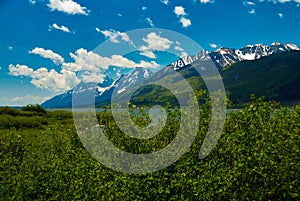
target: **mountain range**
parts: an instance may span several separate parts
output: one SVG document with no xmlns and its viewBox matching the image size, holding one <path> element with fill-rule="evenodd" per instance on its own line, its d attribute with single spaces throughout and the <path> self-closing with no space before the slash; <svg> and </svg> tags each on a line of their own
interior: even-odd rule
<svg viewBox="0 0 300 201">
<path fill-rule="evenodd" d="M 138 67 L 131 72 L 125 75 L 121 75 L 119 78 L 114 81 L 107 76 L 103 83 L 86 83 L 82 82 L 77 85 L 75 90 L 74 88 L 62 94 L 56 96 L 42 103 L 42 106 L 46 108 L 68 108 L 72 107 L 72 98 L 74 93 L 83 93 L 82 97 L 83 96 L 89 96 L 91 92 L 95 94 L 95 103 L 100 103 L 111 99 L 115 90 L 117 95 L 123 92 L 128 88 L 136 84 L 149 77 L 153 74 L 150 70 L 144 68 Z"/>
<path fill-rule="evenodd" d="M 95 101 L 96 105 L 101 106 L 104 104 L 109 104 L 112 97 L 124 93 L 128 89 L 146 80 L 157 79 L 164 77 L 174 70 L 180 72 L 190 82 L 194 89 L 206 88 L 200 76 L 193 71 L 192 65 L 207 61 L 212 61 L 219 70 L 222 77 L 227 92 L 234 103 L 238 104 L 244 102 L 249 98 L 249 94 L 254 93 L 258 96 L 264 95 L 269 92 L 272 91 L 272 95 L 266 97 L 284 101 L 284 95 L 283 91 L 278 89 L 279 86 L 286 88 L 289 86 L 282 86 L 282 83 L 273 83 L 272 79 L 277 82 L 277 79 L 284 79 L 296 82 L 288 77 L 282 76 L 291 71 L 293 72 L 293 78 L 298 79 L 298 70 L 297 66 L 300 62 L 296 63 L 298 60 L 300 48 L 292 43 L 286 44 L 275 42 L 268 46 L 262 44 L 248 45 L 240 49 L 227 48 L 223 47 L 211 52 L 204 50 L 193 56 L 185 56 L 170 64 L 155 73 L 143 68 L 137 68 L 128 74 L 122 75 L 114 81 L 108 78 L 101 84 L 97 83 L 95 92 L 95 83 L 80 83 L 76 88 L 77 90 L 72 89 L 62 94 L 58 95 L 43 103 L 42 106 L 46 108 L 68 108 L 72 107 L 72 97 L 73 93 L 95 93 Z M 174 97 L 172 98 L 168 92 L 156 86 L 146 88 L 148 90 L 139 90 L 135 95 L 135 104 L 145 104 L 145 102 L 159 102 L 174 101 Z M 264 84 L 265 80 L 271 81 L 276 89 L 272 90 L 259 86 L 255 83 L 259 83 Z M 289 95 L 289 100 L 293 97 L 295 100 L 295 92 L 294 95 Z M 261 89 L 264 91 L 258 91 L 255 89 Z M 253 83 L 255 85 L 247 84 L 244 83 Z M 180 87 L 180 82 L 176 83 Z M 265 70 L 268 67 L 270 71 Z"/>
<path fill-rule="evenodd" d="M 294 44 L 288 43 L 290 44 L 283 44 L 278 42 L 274 42 L 269 46 L 262 44 L 248 45 L 240 49 L 236 49 L 223 47 L 216 50 L 210 52 L 206 50 L 203 50 L 196 55 L 192 56 L 186 56 L 176 61 L 171 64 L 174 70 L 178 70 L 180 68 L 185 67 L 195 62 L 199 61 L 212 60 L 217 67 L 221 69 L 227 66 L 241 61 L 248 60 L 256 60 L 266 56 L 270 56 L 270 55 L 284 52 L 289 51 L 300 50 L 300 48 Z"/>
</svg>

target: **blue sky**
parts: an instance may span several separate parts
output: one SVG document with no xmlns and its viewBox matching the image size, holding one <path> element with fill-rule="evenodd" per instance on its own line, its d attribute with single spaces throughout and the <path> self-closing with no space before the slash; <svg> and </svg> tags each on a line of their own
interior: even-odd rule
<svg viewBox="0 0 300 201">
<path fill-rule="evenodd" d="M 40 103 L 49 98 L 71 88 L 75 84 L 81 81 L 103 81 L 107 69 L 115 72 L 115 76 L 137 66 L 141 66 L 156 69 L 165 65 L 175 59 L 162 54 L 158 57 L 156 51 L 165 51 L 172 46 L 179 51 L 190 53 L 194 51 L 183 49 L 177 41 L 172 41 L 158 33 L 154 33 L 144 36 L 142 42 L 137 48 L 140 52 L 135 56 L 129 56 L 115 55 L 121 63 L 117 65 L 112 57 L 101 55 L 97 57 L 93 51 L 98 45 L 107 40 L 113 44 L 130 43 L 132 39 L 127 32 L 134 29 L 153 28 L 166 29 L 180 33 L 190 38 L 207 50 L 213 50 L 223 46 L 237 48 L 250 44 L 262 43 L 268 45 L 275 41 L 300 45 L 300 0 L 254 0 L 250 1 L 206 0 L 119 0 L 102 1 L 88 0 L 0 0 L 0 105 L 25 105 L 31 103 Z M 87 70 L 91 71 L 86 74 L 78 74 L 79 70 Z"/>
</svg>

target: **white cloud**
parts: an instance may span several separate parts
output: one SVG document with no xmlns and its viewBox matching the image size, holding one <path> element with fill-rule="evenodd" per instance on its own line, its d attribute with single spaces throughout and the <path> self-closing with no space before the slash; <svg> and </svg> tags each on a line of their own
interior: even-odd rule
<svg viewBox="0 0 300 201">
<path fill-rule="evenodd" d="M 179 22 L 181 23 L 183 28 L 186 28 L 192 24 L 190 19 L 189 19 L 185 17 L 182 17 L 188 14 L 186 13 L 184 8 L 181 6 L 176 6 L 174 9 L 174 13 L 178 16 L 176 17 L 180 17 L 180 18 Z"/>
<path fill-rule="evenodd" d="M 111 62 L 110 58 L 105 57 L 101 57 L 101 56 L 91 51 L 87 51 L 86 49 L 80 48 L 74 53 L 70 53 L 70 57 L 74 60 L 74 62 L 68 63 L 63 63 L 63 69 L 66 69 L 72 71 L 85 71 L 100 72 L 102 68 L 103 69 L 107 69 L 109 65 Z"/>
<path fill-rule="evenodd" d="M 148 7 L 144 6 L 143 5 L 142 10 L 147 10 L 147 8 Z"/>
<path fill-rule="evenodd" d="M 281 18 L 283 18 L 284 14 L 283 16 L 283 13 L 278 13 L 278 16 Z"/>
<path fill-rule="evenodd" d="M 245 1 L 244 0 L 243 5 L 248 6 L 255 6 L 255 3 L 250 1 Z"/>
<path fill-rule="evenodd" d="M 67 71 L 69 70 L 62 69 L 60 73 L 56 72 L 53 68 L 49 72 L 47 68 L 40 68 L 34 71 L 33 69 L 28 67 L 28 66 L 18 64 L 15 66 L 11 64 L 9 66 L 9 74 L 13 76 L 26 76 L 31 78 L 31 83 L 36 87 L 42 89 L 44 89 L 58 93 L 72 88 L 74 86 L 80 82 L 80 81 L 77 77 L 75 72 Z"/>
<path fill-rule="evenodd" d="M 174 49 L 178 51 L 185 51 L 179 46 L 175 46 Z"/>
<path fill-rule="evenodd" d="M 95 29 L 95 30 L 100 33 L 101 33 L 112 42 L 115 43 L 120 43 L 119 38 L 124 41 L 126 42 L 130 42 L 130 38 L 129 37 L 126 33 L 118 31 L 112 29 L 108 30 L 101 30 L 98 28 Z"/>
<path fill-rule="evenodd" d="M 60 30 L 64 32 L 71 33 L 71 32 L 68 27 L 61 25 L 63 26 L 60 26 L 55 23 L 51 24 L 53 25 L 49 25 L 49 31 L 52 31 L 50 30 L 55 29 Z"/>
<path fill-rule="evenodd" d="M 7 49 L 8 51 L 12 51 L 14 49 L 13 46 L 8 46 Z"/>
<path fill-rule="evenodd" d="M 124 57 L 120 55 L 113 55 L 110 57 L 104 57 L 91 51 L 87 51 L 86 49 L 80 48 L 74 53 L 76 54 L 70 53 L 71 58 L 75 61 L 72 63 L 63 63 L 62 68 L 67 70 L 76 72 L 79 71 L 83 71 L 98 72 L 96 73 L 102 72 L 107 69 L 108 69 L 109 66 L 113 66 L 125 68 L 145 67 L 150 68 L 157 68 L 158 64 L 149 62 L 151 63 L 146 63 L 142 61 L 139 63 L 135 63 L 135 62 Z"/>
<path fill-rule="evenodd" d="M 162 3 L 166 5 L 170 4 L 169 3 L 169 0 L 161 0 Z"/>
<path fill-rule="evenodd" d="M 279 3 L 294 2 L 298 3 L 299 4 L 300 4 L 300 0 L 259 0 L 259 2 L 265 2 L 263 1 L 273 2 L 274 4 Z"/>
<path fill-rule="evenodd" d="M 120 17 L 124 16 L 120 13 L 116 14 Z"/>
<path fill-rule="evenodd" d="M 13 76 L 29 76 L 33 73 L 33 69 L 28 67 L 29 66 L 23 65 L 18 64 L 15 66 L 11 64 L 9 66 L 9 74 Z"/>
<path fill-rule="evenodd" d="M 183 57 L 188 56 L 188 53 L 184 51 L 184 49 L 178 45 L 180 45 L 180 43 L 178 42 L 176 42 L 176 46 L 173 48 L 177 51 L 180 51 L 180 57 Z"/>
<path fill-rule="evenodd" d="M 80 81 L 77 77 L 75 72 L 68 71 L 63 69 L 59 73 L 52 69 L 48 71 L 49 70 L 45 68 L 41 68 L 33 72 L 32 76 L 29 76 L 32 78 L 31 83 L 37 87 L 38 88 L 44 89 L 55 92 L 62 92 L 70 89 L 80 82 Z"/>
<path fill-rule="evenodd" d="M 209 44 L 211 48 L 217 48 L 219 46 L 217 44 L 211 43 Z"/>
<path fill-rule="evenodd" d="M 166 38 L 164 38 L 158 35 L 154 32 L 152 32 L 148 34 L 146 38 L 143 38 L 143 41 L 147 43 L 149 48 L 153 50 L 163 51 L 169 49 L 171 44 L 173 43 L 173 42 Z"/>
<path fill-rule="evenodd" d="M 188 15 L 187 14 L 185 11 L 185 8 L 181 6 L 175 6 L 174 11 L 174 13 L 178 16 Z"/>
<path fill-rule="evenodd" d="M 185 28 L 186 28 L 192 24 L 190 19 L 184 18 L 186 17 L 181 17 L 179 21 L 182 23 L 182 27 Z"/>
<path fill-rule="evenodd" d="M 61 62 L 61 70 L 58 72 L 53 69 L 49 70 L 43 67 L 35 70 L 25 65 L 21 65 L 19 64 L 15 65 L 11 64 L 9 66 L 9 74 L 12 76 L 25 76 L 31 78 L 31 83 L 36 87 L 41 89 L 45 89 L 57 93 L 62 92 L 70 89 L 80 82 L 103 82 L 105 76 L 105 70 L 110 66 L 114 66 L 124 68 L 134 68 L 138 67 L 149 68 L 157 68 L 161 66 L 154 61 L 148 62 L 142 60 L 138 63 L 133 61 L 126 58 L 121 55 L 113 55 L 110 57 L 104 57 L 86 49 L 80 48 L 74 53 L 69 53 L 74 62 L 64 63 L 66 62 Z M 45 54 L 46 50 L 42 49 L 43 50 L 35 49 L 31 51 L 46 57 Z"/>
<path fill-rule="evenodd" d="M 30 104 L 40 104 L 47 100 L 51 98 L 51 96 L 39 96 L 27 95 L 25 96 L 19 96 L 11 98 L 3 97 L 5 98 L 0 99 L 0 105 L 15 106 L 22 106 Z"/>
<path fill-rule="evenodd" d="M 161 66 L 154 61 L 148 62 L 142 60 L 138 65 L 138 67 L 149 68 L 154 68 L 154 69 L 159 67 Z"/>
<path fill-rule="evenodd" d="M 140 55 L 146 56 L 147 57 L 153 59 L 157 58 L 154 52 L 146 46 L 141 46 L 138 50 L 140 51 Z"/>
<path fill-rule="evenodd" d="M 80 75 L 81 80 L 84 82 L 89 82 L 102 83 L 104 81 L 105 75 L 101 73 L 99 73 L 86 71 Z"/>
<path fill-rule="evenodd" d="M 143 41 L 147 43 L 147 46 L 142 46 L 139 48 L 138 49 L 140 52 L 140 54 L 146 56 L 150 58 L 156 58 L 156 56 L 153 51 L 164 51 L 170 48 L 170 47 L 173 42 L 166 38 L 164 38 L 158 35 L 154 32 L 150 32 L 146 37 L 147 38 L 143 38 Z"/>
<path fill-rule="evenodd" d="M 149 17 L 145 19 L 148 24 L 152 27 L 154 27 L 155 26 L 153 22 L 150 17 Z"/>
<path fill-rule="evenodd" d="M 250 14 L 255 14 L 255 12 L 256 14 L 255 9 L 251 9 L 247 12 Z"/>
<path fill-rule="evenodd" d="M 56 65 L 58 65 L 64 62 L 64 58 L 58 54 L 53 52 L 52 50 L 46 50 L 43 48 L 36 47 L 36 48 L 32 49 L 34 50 L 29 51 L 29 53 L 34 54 L 36 54 L 44 58 L 52 60 Z"/>
<path fill-rule="evenodd" d="M 72 0 L 50 0 L 49 4 L 48 5 L 51 9 L 51 11 L 57 10 L 58 11 L 64 12 L 68 14 L 75 15 L 75 14 L 88 15 L 89 11 L 87 8 L 82 6 L 76 2 L 75 2 Z"/>
<path fill-rule="evenodd" d="M 208 3 L 214 3 L 214 0 L 200 0 L 200 2 L 205 4 Z"/>
</svg>

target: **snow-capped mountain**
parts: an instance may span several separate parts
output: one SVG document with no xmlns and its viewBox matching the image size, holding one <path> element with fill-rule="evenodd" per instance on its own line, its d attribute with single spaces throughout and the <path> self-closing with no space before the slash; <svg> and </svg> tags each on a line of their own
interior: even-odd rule
<svg viewBox="0 0 300 201">
<path fill-rule="evenodd" d="M 212 60 L 218 68 L 223 68 L 229 65 L 239 62 L 239 61 L 260 59 L 261 57 L 268 56 L 274 54 L 288 51 L 292 51 L 294 50 L 299 51 L 300 49 L 297 45 L 289 43 L 290 44 L 284 44 L 275 42 L 268 46 L 262 44 L 248 45 L 240 49 L 227 48 L 223 47 L 211 52 L 204 50 L 196 55 L 192 56 L 186 56 L 172 63 L 172 64 L 168 66 L 176 70 L 189 65 L 197 61 L 201 61 Z"/>
<path fill-rule="evenodd" d="M 139 83 L 149 77 L 153 73 L 149 70 L 144 68 L 136 68 L 134 71 L 128 74 L 121 77 L 114 85 L 117 94 L 123 93 L 122 92 L 124 91 L 130 87 L 138 83 Z"/>
<path fill-rule="evenodd" d="M 56 96 L 48 100 L 42 104 L 43 107 L 48 108 L 67 108 L 72 107 L 72 100 L 73 94 L 80 93 L 82 97 L 91 95 L 93 92 L 95 95 L 95 103 L 104 102 L 102 101 L 109 100 L 113 95 L 114 90 L 116 95 L 121 93 L 130 87 L 144 80 L 153 74 L 150 70 L 138 67 L 136 68 L 130 73 L 126 75 L 121 75 L 117 80 L 113 81 L 112 79 L 108 78 L 102 83 L 86 83 L 82 82 L 75 87 L 65 93 Z"/>
<path fill-rule="evenodd" d="M 195 62 L 207 61 L 212 60 L 217 67 L 221 69 L 227 66 L 241 61 L 250 60 L 256 60 L 266 56 L 283 52 L 292 51 L 300 51 L 299 47 L 291 43 L 285 44 L 275 42 L 268 46 L 262 44 L 248 45 L 240 49 L 227 48 L 223 47 L 211 52 L 204 50 L 193 56 L 185 56 L 157 72 L 151 79 L 156 80 L 165 75 L 166 75 L 174 70 L 179 70 L 182 68 L 189 66 Z M 88 95 L 95 94 L 95 100 L 96 104 L 109 100 L 115 95 L 121 94 L 129 88 L 143 81 L 152 75 L 152 72 L 143 68 L 137 68 L 125 75 L 122 75 L 114 81 L 110 78 L 101 84 L 93 83 L 80 83 L 76 88 L 76 90 L 72 89 L 49 100 L 43 103 L 42 106 L 46 108 L 63 108 L 72 107 L 72 101 L 73 93 L 79 93 Z"/>
</svg>

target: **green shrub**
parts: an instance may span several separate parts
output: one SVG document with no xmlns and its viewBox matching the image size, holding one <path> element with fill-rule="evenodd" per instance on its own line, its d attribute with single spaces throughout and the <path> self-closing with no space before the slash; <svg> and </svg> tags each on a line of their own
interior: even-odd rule
<svg viewBox="0 0 300 201">
<path fill-rule="evenodd" d="M 73 124 L 65 124 L 60 120 L 53 121 L 52 124 L 38 128 L 24 129 L 0 129 L 0 200 L 132 200 L 300 200 L 300 193 L 300 105 L 293 108 L 280 107 L 276 102 L 265 102 L 261 99 L 253 99 L 250 103 L 243 109 L 231 113 L 227 120 L 221 137 L 210 155 L 202 161 L 198 159 L 199 150 L 205 137 L 209 121 L 205 117 L 209 117 L 210 113 L 209 104 L 204 104 L 200 110 L 201 116 L 198 134 L 190 150 L 185 154 L 174 164 L 160 171 L 142 175 L 131 175 L 114 171 L 95 161 L 82 145 Z M 101 125 L 105 125 L 106 134 L 115 145 L 125 150 L 137 153 L 146 153 L 159 150 L 173 139 L 179 125 L 176 111 L 170 111 L 167 125 L 162 133 L 150 140 L 139 140 L 126 136 L 116 125 L 110 112 L 97 113 Z M 0 122 L 10 117 L 6 124 L 14 120 L 14 116 L 1 114 Z M 144 118 L 134 118 L 137 124 L 143 124 Z M 63 113 L 55 113 L 57 118 L 64 117 Z M 22 121 L 28 117 L 20 117 L 19 121 Z"/>
<path fill-rule="evenodd" d="M 7 106 L 3 107 L 0 107 L 0 115 L 7 115 L 5 114 L 9 115 L 16 116 L 20 114 L 20 111 L 9 107 Z"/>
<path fill-rule="evenodd" d="M 46 111 L 43 107 L 38 104 L 32 104 L 22 107 L 22 111 L 26 111 L 35 112 L 39 114 L 44 114 L 48 113 Z"/>
<path fill-rule="evenodd" d="M 13 128 L 18 128 L 16 129 L 23 128 L 32 128 L 39 127 L 43 125 L 47 125 L 48 123 L 47 119 L 43 118 L 45 117 L 35 116 L 29 116 L 31 117 L 21 116 L 3 115 L 1 115 L 0 118 L 0 128 L 8 128 L 6 129 Z"/>
</svg>

